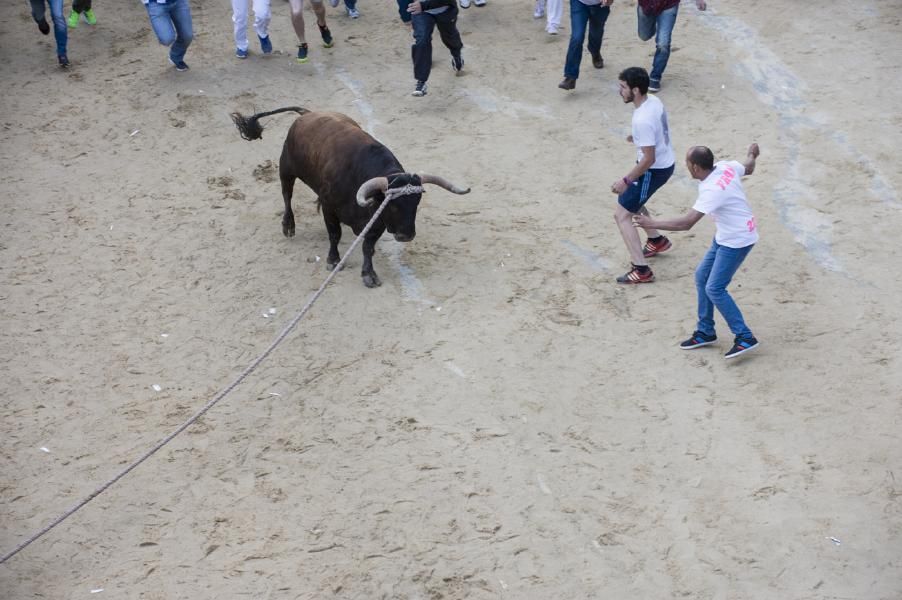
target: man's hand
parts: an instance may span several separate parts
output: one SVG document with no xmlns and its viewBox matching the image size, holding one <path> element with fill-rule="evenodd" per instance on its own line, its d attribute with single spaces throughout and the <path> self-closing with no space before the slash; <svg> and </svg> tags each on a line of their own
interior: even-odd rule
<svg viewBox="0 0 902 600">
<path fill-rule="evenodd" d="M 633 143 L 633 137 L 631 134 L 626 137 L 626 141 L 629 143 Z"/>
<path fill-rule="evenodd" d="M 413 14 L 419 14 L 423 12 L 422 3 L 418 1 L 417 2 L 413 2 L 409 4 L 407 8 L 407 12 Z"/>
<path fill-rule="evenodd" d="M 706 4 L 705 0 L 696 0 L 696 5 L 699 11 L 706 11 Z"/>
<path fill-rule="evenodd" d="M 756 159 L 760 155 L 760 151 L 759 147 L 757 143 L 752 143 L 749 148 L 748 151 L 748 155 L 751 156 Z"/>
<path fill-rule="evenodd" d="M 626 191 L 628 187 L 626 182 L 621 179 L 614 182 L 611 187 L 611 192 L 620 195 Z"/>
<path fill-rule="evenodd" d="M 637 214 L 632 217 L 634 227 L 641 228 L 646 228 L 650 229 L 653 228 L 653 219 L 647 215 L 641 214 Z"/>
</svg>

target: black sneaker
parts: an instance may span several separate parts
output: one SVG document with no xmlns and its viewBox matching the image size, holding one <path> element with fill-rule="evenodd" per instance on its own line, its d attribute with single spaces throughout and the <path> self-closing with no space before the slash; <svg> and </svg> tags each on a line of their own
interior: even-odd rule
<svg viewBox="0 0 902 600">
<path fill-rule="evenodd" d="M 451 62 L 452 68 L 455 72 L 456 75 L 460 75 L 464 66 L 464 59 L 460 56 L 452 56 Z"/>
<path fill-rule="evenodd" d="M 415 89 L 411 94 L 416 97 L 421 97 L 427 95 L 427 86 L 426 82 L 422 81 L 417 81 L 416 84 Z"/>
<path fill-rule="evenodd" d="M 733 347 L 725 354 L 725 359 L 731 359 L 756 348 L 759 344 L 758 340 L 752 336 L 745 338 L 741 338 L 737 337 L 735 338 Z"/>
<path fill-rule="evenodd" d="M 44 35 L 48 35 L 50 31 L 50 26 L 46 19 L 42 17 L 37 23 L 40 32 Z"/>
<path fill-rule="evenodd" d="M 317 24 L 320 31 L 323 42 L 324 48 L 331 48 L 333 45 L 333 38 L 331 33 L 327 25 L 321 25 Z"/>
<path fill-rule="evenodd" d="M 58 55 L 59 66 L 64 69 L 68 68 L 70 66 L 70 62 L 65 54 L 60 54 L 62 55 Z"/>
<path fill-rule="evenodd" d="M 183 60 L 175 61 L 169 58 L 169 62 L 174 66 L 176 70 L 180 72 L 184 72 L 189 70 L 189 66 Z"/>
<path fill-rule="evenodd" d="M 708 335 L 696 330 L 690 338 L 680 343 L 680 349 L 688 350 L 716 343 L 717 338 L 716 334 Z"/>
<path fill-rule="evenodd" d="M 298 44 L 297 56 L 296 61 L 302 64 L 308 62 L 309 58 L 308 57 L 308 46 L 305 42 L 304 44 Z"/>
</svg>

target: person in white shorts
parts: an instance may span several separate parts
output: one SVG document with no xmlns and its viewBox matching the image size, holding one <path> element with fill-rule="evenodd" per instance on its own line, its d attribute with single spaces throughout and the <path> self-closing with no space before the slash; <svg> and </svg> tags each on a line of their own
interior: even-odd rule
<svg viewBox="0 0 902 600">
<path fill-rule="evenodd" d="M 711 246 L 696 269 L 695 277 L 698 299 L 698 324 L 692 336 L 680 344 L 681 349 L 690 350 L 715 343 L 717 339 L 714 320 L 714 307 L 720 312 L 735 337 L 732 348 L 724 356 L 728 359 L 734 358 L 757 347 L 759 343 L 747 325 L 740 310 L 726 288 L 746 257 L 759 239 L 756 222 L 745 195 L 741 182 L 742 177 L 752 174 L 760 151 L 758 145 L 753 143 L 749 147 L 745 162 L 723 161 L 715 163 L 713 154 L 709 148 L 700 145 L 690 148 L 686 156 L 686 165 L 693 179 L 699 180 L 699 195 L 692 209 L 681 217 L 669 219 L 657 219 L 641 214 L 632 217 L 637 226 L 674 231 L 687 231 L 707 213 L 715 222 L 715 235 Z"/>
<path fill-rule="evenodd" d="M 268 30 L 271 19 L 270 0 L 232 0 L 234 31 L 234 36 L 236 47 L 236 57 L 240 59 L 247 58 L 249 51 L 249 45 L 247 33 L 247 25 L 249 13 L 249 6 L 252 2 L 254 17 L 254 28 L 260 43 L 262 54 L 271 54 L 273 49 Z"/>
</svg>

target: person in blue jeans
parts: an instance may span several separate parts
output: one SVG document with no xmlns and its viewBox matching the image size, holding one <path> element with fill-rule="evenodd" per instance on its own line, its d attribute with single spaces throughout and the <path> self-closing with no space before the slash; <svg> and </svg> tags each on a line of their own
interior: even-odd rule
<svg viewBox="0 0 902 600">
<path fill-rule="evenodd" d="M 70 64 L 67 55 L 67 24 L 63 14 L 63 0 L 30 0 L 32 15 L 33 19 L 38 25 L 40 32 L 45 35 L 49 35 L 50 27 L 46 19 L 46 10 L 48 4 L 49 6 L 52 19 L 57 51 L 58 61 L 61 68 L 68 68 Z"/>
<path fill-rule="evenodd" d="M 714 320 L 714 308 L 719 311 L 735 337 L 732 348 L 724 356 L 728 359 L 734 358 L 757 347 L 759 343 L 747 325 L 740 310 L 726 288 L 734 275 L 759 239 L 755 219 L 747 200 L 740 179 L 753 173 L 760 150 L 756 143 L 749 146 L 745 162 L 723 161 L 715 163 L 713 154 L 709 148 L 700 145 L 690 148 L 686 156 L 686 166 L 693 179 L 699 180 L 699 195 L 692 209 L 681 217 L 670 219 L 654 219 L 646 215 L 636 215 L 633 219 L 637 227 L 650 227 L 673 231 L 687 231 L 706 214 L 714 219 L 716 228 L 713 242 L 696 269 L 695 277 L 698 299 L 698 319 L 697 326 L 691 337 L 680 344 L 681 349 L 689 350 L 713 344 L 717 339 Z"/>
<path fill-rule="evenodd" d="M 169 53 L 169 60 L 176 70 L 182 72 L 190 69 L 184 59 L 187 50 L 193 39 L 192 19 L 188 0 L 142 0 L 146 7 L 152 28 L 160 43 L 170 48 Z"/>
<path fill-rule="evenodd" d="M 680 0 L 639 0 L 637 7 L 638 36 L 643 42 L 655 37 L 656 46 L 650 78 L 649 92 L 660 92 L 662 78 L 670 56 L 672 32 L 676 21 Z M 702 11 L 706 10 L 706 0 L 695 0 L 697 8 Z"/>
<path fill-rule="evenodd" d="M 456 25 L 458 10 L 455 0 L 410 0 L 406 11 L 411 14 L 414 43 L 411 48 L 411 52 L 416 83 L 412 96 L 421 97 L 427 95 L 427 81 L 430 75 L 432 66 L 432 37 L 434 30 L 438 29 L 442 42 L 450 50 L 452 70 L 457 74 L 461 74 L 464 64 L 462 55 L 463 43 Z"/>
<path fill-rule="evenodd" d="M 613 0 L 570 0 L 571 35 L 567 52 L 564 73 L 564 78 L 558 87 L 565 90 L 574 90 L 579 75 L 579 71 L 582 55 L 582 47 L 588 27 L 588 40 L 587 47 L 592 57 L 594 67 L 599 69 L 604 67 L 604 63 L 601 52 L 605 23 L 609 15 Z"/>
</svg>

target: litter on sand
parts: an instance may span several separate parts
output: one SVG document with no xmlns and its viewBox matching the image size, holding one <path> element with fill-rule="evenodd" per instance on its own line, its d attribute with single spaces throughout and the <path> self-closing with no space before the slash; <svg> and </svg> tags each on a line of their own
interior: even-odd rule
<svg viewBox="0 0 902 600">
<path fill-rule="evenodd" d="M 842 541 L 838 539 L 835 537 L 829 536 L 824 539 L 827 539 L 834 543 L 834 545 L 838 545 L 837 546 L 841 545 Z"/>
<path fill-rule="evenodd" d="M 157 384 L 153 384 L 152 387 L 153 390 L 159 392 L 163 389 L 162 388 L 161 386 Z"/>
<path fill-rule="evenodd" d="M 104 588 L 98 588 L 96 589 L 89 590 L 91 594 L 99 593 L 104 591 Z"/>
<path fill-rule="evenodd" d="M 263 312 L 262 315 L 265 318 L 269 318 L 270 316 L 270 314 L 266 312 Z"/>
<path fill-rule="evenodd" d="M 44 452 L 46 453 L 50 453 L 50 450 L 48 448 L 44 447 L 40 447 L 39 449 Z"/>
<path fill-rule="evenodd" d="M 140 131 L 140 129 L 136 129 L 129 134 L 129 137 L 133 137 L 139 133 Z"/>
<path fill-rule="evenodd" d="M 270 315 L 275 315 L 276 313 L 276 308 L 269 308 L 268 311 Z"/>
<path fill-rule="evenodd" d="M 281 397 L 281 394 L 276 392 L 269 392 L 270 397 L 271 396 L 274 396 Z"/>
<path fill-rule="evenodd" d="M 166 338 L 170 335 L 167 333 L 162 333 L 161 336 L 162 338 Z"/>
</svg>

